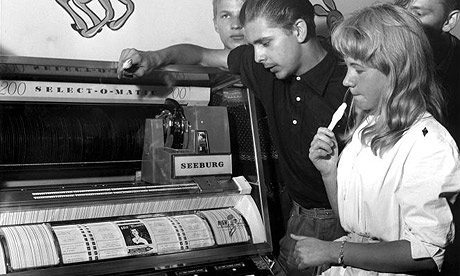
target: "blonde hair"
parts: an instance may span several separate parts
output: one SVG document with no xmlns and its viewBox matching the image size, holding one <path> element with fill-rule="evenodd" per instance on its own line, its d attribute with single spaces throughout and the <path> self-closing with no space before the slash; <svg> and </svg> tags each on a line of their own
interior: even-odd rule
<svg viewBox="0 0 460 276">
<path fill-rule="evenodd" d="M 442 107 L 443 102 L 440 87 L 436 81 L 431 46 L 418 20 L 409 12 L 398 6 L 384 3 L 370 6 L 357 11 L 338 25 L 332 33 L 332 42 L 335 49 L 343 56 L 361 61 L 367 66 L 378 70 L 388 77 L 390 81 L 388 91 L 384 91 L 381 99 L 376 109 L 368 112 L 355 110 L 352 106 L 351 124 L 345 135 L 345 139 L 349 140 L 359 125 L 370 115 L 376 115 L 376 121 L 362 130 L 361 140 L 364 145 L 369 145 L 374 153 L 381 155 L 398 141 L 404 133 L 424 112 L 429 111 L 437 120 L 442 120 Z"/>
</svg>

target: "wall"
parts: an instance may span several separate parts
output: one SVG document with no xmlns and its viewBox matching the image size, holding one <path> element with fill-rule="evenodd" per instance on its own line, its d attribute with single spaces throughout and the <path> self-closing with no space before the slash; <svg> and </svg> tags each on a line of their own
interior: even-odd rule
<svg viewBox="0 0 460 276">
<path fill-rule="evenodd" d="M 102 60 L 117 60 L 120 52 L 123 48 L 132 47 L 140 49 L 159 49 L 172 44 L 184 42 L 198 44 L 212 48 L 222 48 L 221 43 L 213 28 L 211 0 L 126 0 L 122 2 L 132 1 L 134 9 L 122 26 L 117 30 L 110 29 L 108 22 L 101 22 L 101 28 L 92 28 L 100 31 L 92 33 L 91 27 L 96 25 L 91 22 L 91 18 L 83 13 L 70 0 L 0 0 L 0 54 L 9 55 L 67 58 Z M 101 19 L 105 17 L 105 10 L 101 3 L 111 3 L 114 11 L 113 20 L 120 19 L 127 10 L 120 0 L 91 1 L 88 5 L 96 14 Z M 335 0 L 336 8 L 346 16 L 352 11 L 364 6 L 372 4 L 375 0 Z M 69 3 L 70 7 L 81 17 L 81 21 L 74 21 L 71 16 L 58 2 Z M 318 17 L 317 22 L 320 35 L 327 33 L 325 17 Z M 88 27 L 88 32 L 79 32 L 72 28 L 71 24 L 78 23 L 82 26 L 84 21 Z M 312 4 L 319 4 L 330 10 L 325 4 L 332 1 L 312 0 Z M 460 37 L 460 24 L 456 28 L 454 34 Z"/>
<path fill-rule="evenodd" d="M 213 47 L 222 47 L 219 39 L 213 28 L 211 0 L 133 0 L 135 7 L 133 12 L 124 25 L 118 30 L 112 30 L 106 25 L 101 28 L 100 32 L 91 37 L 84 37 L 70 26 L 74 21 L 71 17 L 55 0 L 0 0 L 0 54 L 47 57 L 105 60 L 117 60 L 121 50 L 126 47 L 135 47 L 141 49 L 158 49 L 174 43 L 184 42 L 197 43 Z M 111 0 L 115 13 L 114 19 L 120 18 L 127 8 L 116 0 Z M 93 10 L 98 11 L 99 18 L 104 18 L 104 10 L 98 1 L 92 1 L 89 5 Z M 80 12 L 81 16 L 87 22 L 91 22 L 89 17 Z M 73 10 L 80 11 L 74 5 Z"/>
</svg>

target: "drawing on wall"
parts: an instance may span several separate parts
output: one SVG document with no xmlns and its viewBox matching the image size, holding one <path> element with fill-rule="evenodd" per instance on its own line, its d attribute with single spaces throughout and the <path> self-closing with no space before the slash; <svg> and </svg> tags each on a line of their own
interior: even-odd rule
<svg viewBox="0 0 460 276">
<path fill-rule="evenodd" d="M 324 5 L 325 4 L 328 9 L 324 8 L 323 6 L 319 4 L 315 4 L 314 7 L 314 11 L 317 16 L 327 17 L 326 18 L 326 23 L 329 30 L 331 31 L 337 23 L 343 20 L 343 14 L 339 11 L 337 9 L 334 0 L 323 0 Z"/>
<path fill-rule="evenodd" d="M 79 33 L 82 37 L 89 38 L 93 37 L 99 33 L 105 26 L 114 31 L 119 29 L 123 26 L 134 11 L 134 3 L 130 0 L 116 0 L 125 6 L 126 10 L 119 18 L 115 18 L 115 11 L 112 5 L 112 0 L 98 0 L 100 6 L 104 11 L 105 17 L 102 19 L 98 16 L 93 8 L 87 5 L 94 0 L 55 0 L 70 16 L 75 21 L 71 25 L 72 28 Z M 84 17 L 86 17 L 92 22 L 86 22 Z M 78 13 L 84 13 L 83 17 Z"/>
</svg>

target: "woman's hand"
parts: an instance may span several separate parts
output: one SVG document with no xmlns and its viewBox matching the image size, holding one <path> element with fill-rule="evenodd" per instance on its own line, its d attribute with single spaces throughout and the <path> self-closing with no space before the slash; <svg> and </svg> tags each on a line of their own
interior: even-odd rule
<svg viewBox="0 0 460 276">
<path fill-rule="evenodd" d="M 309 157 L 312 162 L 318 170 L 322 174 L 323 178 L 328 178 L 331 174 L 336 173 L 336 169 L 338 160 L 338 146 L 337 141 L 333 132 L 327 128 L 321 126 L 318 130 L 311 143 L 309 151 Z"/>
<path fill-rule="evenodd" d="M 329 242 L 310 237 L 302 236 L 291 234 L 291 238 L 297 240 L 294 251 L 293 255 L 295 264 L 299 270 L 304 269 L 310 267 L 320 266 L 326 264 L 334 263 L 338 260 L 335 257 L 336 254 L 338 256 L 340 246 L 339 243 Z"/>
</svg>

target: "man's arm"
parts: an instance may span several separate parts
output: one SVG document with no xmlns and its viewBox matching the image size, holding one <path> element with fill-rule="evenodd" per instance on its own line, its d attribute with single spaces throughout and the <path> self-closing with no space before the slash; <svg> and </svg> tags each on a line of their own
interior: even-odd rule
<svg viewBox="0 0 460 276">
<path fill-rule="evenodd" d="M 130 78 L 137 77 L 141 77 L 149 73 L 153 70 L 160 67 L 172 64 L 193 65 L 198 65 L 210 67 L 216 67 L 224 70 L 228 70 L 227 62 L 227 58 L 230 51 L 225 49 L 210 49 L 195 45 L 189 44 L 179 44 L 155 51 L 142 51 L 132 48 L 124 49 L 120 54 L 117 72 L 119 78 L 126 77 Z M 127 63 L 128 59 L 131 62 Z"/>
</svg>

